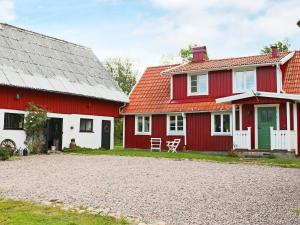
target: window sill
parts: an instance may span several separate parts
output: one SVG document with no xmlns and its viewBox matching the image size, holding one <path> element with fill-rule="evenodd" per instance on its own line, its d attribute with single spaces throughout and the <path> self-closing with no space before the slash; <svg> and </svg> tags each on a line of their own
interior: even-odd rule
<svg viewBox="0 0 300 225">
<path fill-rule="evenodd" d="M 188 93 L 188 96 L 208 96 L 208 93 Z"/>
<path fill-rule="evenodd" d="M 186 135 L 182 132 L 178 133 L 179 132 L 169 132 L 168 131 L 167 136 L 183 136 Z"/>
<path fill-rule="evenodd" d="M 79 131 L 79 133 L 94 133 L 94 131 Z"/>
<path fill-rule="evenodd" d="M 146 132 L 148 133 L 142 132 L 135 132 L 135 135 L 138 135 L 143 136 L 141 135 L 147 136 L 151 136 L 151 133 Z"/>
<path fill-rule="evenodd" d="M 232 136 L 232 133 L 212 133 L 211 136 Z"/>
</svg>

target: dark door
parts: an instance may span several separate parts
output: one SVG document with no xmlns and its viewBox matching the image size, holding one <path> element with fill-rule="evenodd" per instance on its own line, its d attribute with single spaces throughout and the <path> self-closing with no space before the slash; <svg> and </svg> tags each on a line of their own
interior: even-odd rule
<svg viewBox="0 0 300 225">
<path fill-rule="evenodd" d="M 261 149 L 270 149 L 270 145 L 271 140 L 270 133 L 270 127 L 274 127 L 274 129 L 277 129 L 276 124 L 276 119 L 277 115 L 276 111 L 276 107 L 258 107 L 257 110 L 258 133 L 258 148 Z"/>
<path fill-rule="evenodd" d="M 110 145 L 111 131 L 111 121 L 106 120 L 102 120 L 102 140 L 101 147 L 105 149 L 110 149 Z"/>
<path fill-rule="evenodd" d="M 52 145 L 56 147 L 56 150 L 62 150 L 62 143 L 63 125 L 63 119 L 61 118 L 49 118 L 47 124 L 46 141 L 47 139 L 47 150 L 51 149 Z"/>
</svg>

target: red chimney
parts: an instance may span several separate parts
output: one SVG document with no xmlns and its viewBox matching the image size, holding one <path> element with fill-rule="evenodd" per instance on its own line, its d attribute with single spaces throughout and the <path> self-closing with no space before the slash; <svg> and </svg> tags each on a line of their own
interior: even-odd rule
<svg viewBox="0 0 300 225">
<path fill-rule="evenodd" d="M 278 50 L 277 45 L 273 45 L 271 46 L 272 58 L 274 58 L 278 57 Z"/>
<path fill-rule="evenodd" d="M 200 47 L 194 47 L 193 50 L 193 58 L 192 62 L 204 62 L 206 60 L 207 54 L 206 46 L 202 46 Z"/>
</svg>

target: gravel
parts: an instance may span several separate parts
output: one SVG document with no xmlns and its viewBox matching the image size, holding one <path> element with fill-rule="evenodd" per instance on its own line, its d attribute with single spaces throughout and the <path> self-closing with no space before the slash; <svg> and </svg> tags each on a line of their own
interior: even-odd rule
<svg viewBox="0 0 300 225">
<path fill-rule="evenodd" d="M 192 224 L 211 225 L 259 225 L 280 225 L 289 225 L 300 224 L 300 215 L 292 211 L 300 208 L 300 169 L 295 169 L 239 164 L 226 164 L 198 161 L 161 159 L 136 157 L 97 156 L 65 155 L 36 156 L 27 157 L 14 161 L 0 162 L 0 189 L 6 197 L 17 199 L 27 199 L 41 202 L 56 199 L 67 204 L 100 207 L 108 212 L 141 218 L 147 223 L 161 221 L 169 225 L 188 225 Z"/>
</svg>

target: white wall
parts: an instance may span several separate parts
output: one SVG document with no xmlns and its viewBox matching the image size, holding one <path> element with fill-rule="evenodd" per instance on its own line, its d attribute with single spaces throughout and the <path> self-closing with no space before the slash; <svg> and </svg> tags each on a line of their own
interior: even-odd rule
<svg viewBox="0 0 300 225">
<path fill-rule="evenodd" d="M 72 138 L 75 138 L 77 145 L 82 147 L 97 148 L 101 148 L 102 124 L 102 120 L 107 120 L 111 121 L 111 135 L 110 142 L 111 150 L 114 146 L 114 117 L 97 116 L 85 115 L 71 114 L 67 114 L 47 113 L 47 117 L 59 118 L 63 118 L 63 131 L 62 144 L 63 148 L 65 147 L 69 147 L 70 142 Z M 0 109 L 0 142 L 3 140 L 8 138 L 11 139 L 16 143 L 17 147 L 24 147 L 25 136 L 25 132 L 22 130 L 4 130 L 4 112 L 13 113 L 21 113 L 25 114 L 25 111 L 14 110 Z M 80 118 L 93 119 L 93 133 L 87 133 L 79 132 L 80 126 Z M 71 127 L 75 127 L 72 130 Z"/>
</svg>

